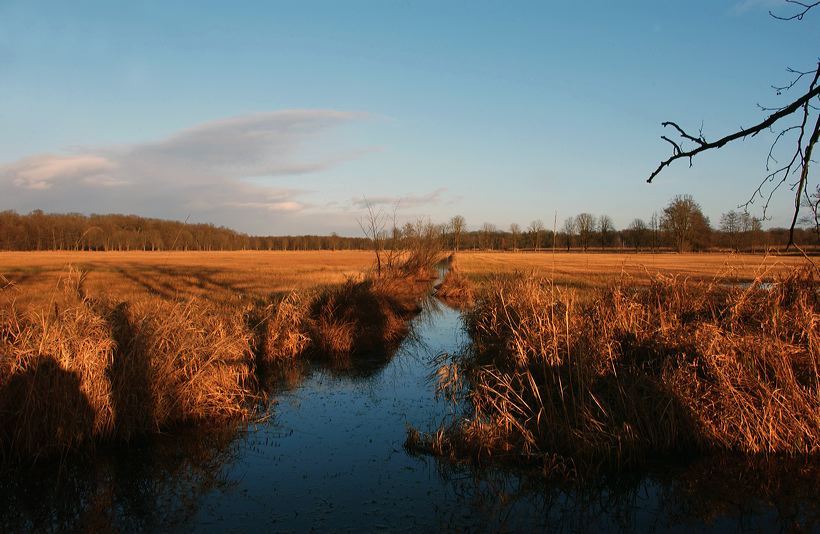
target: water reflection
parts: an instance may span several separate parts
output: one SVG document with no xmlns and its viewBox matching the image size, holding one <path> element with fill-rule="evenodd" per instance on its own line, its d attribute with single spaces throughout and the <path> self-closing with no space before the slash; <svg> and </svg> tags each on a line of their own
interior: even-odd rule
<svg viewBox="0 0 820 534">
<path fill-rule="evenodd" d="M 75 457 L 23 467 L 5 467 L 0 475 L 0 531 L 125 531 L 166 529 L 186 522 L 193 516 L 203 495 L 217 488 L 227 488 L 231 484 L 224 475 L 225 466 L 231 462 L 237 450 L 235 427 L 223 427 L 218 429 L 190 429 L 167 436 L 134 443 L 127 448 L 98 450 L 93 456 Z"/>
<path fill-rule="evenodd" d="M 454 488 L 462 506 L 466 506 L 488 530 L 525 530 L 535 527 L 557 531 L 599 531 L 603 530 L 652 531 L 699 530 L 814 531 L 820 528 L 820 504 L 816 499 L 817 483 L 820 478 L 820 463 L 803 459 L 775 458 L 748 459 L 719 456 L 703 458 L 674 466 L 666 465 L 640 472 L 624 473 L 571 483 L 546 482 L 535 474 L 460 466 L 437 460 L 441 480 Z M 465 526 L 465 518 L 459 508 L 453 507 L 441 518 L 441 525 L 458 531 Z"/>
</svg>

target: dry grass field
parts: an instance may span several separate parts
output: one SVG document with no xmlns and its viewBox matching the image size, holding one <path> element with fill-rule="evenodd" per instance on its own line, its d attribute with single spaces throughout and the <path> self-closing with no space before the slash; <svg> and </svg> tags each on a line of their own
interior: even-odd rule
<svg viewBox="0 0 820 534">
<path fill-rule="evenodd" d="M 13 298 L 21 305 L 46 303 L 61 279 L 71 268 L 88 273 L 85 284 L 86 291 L 93 296 L 107 296 L 129 301 L 150 294 L 174 301 L 197 297 L 219 304 L 235 304 L 279 292 L 337 284 L 370 268 L 374 257 L 370 251 L 316 251 L 294 252 L 264 251 L 214 252 L 133 252 L 0 252 L 0 274 L 14 284 L 15 290 L 3 292 L 3 298 Z M 554 279 L 558 284 L 580 288 L 603 287 L 625 274 L 642 284 L 657 273 L 677 275 L 705 281 L 720 276 L 747 282 L 762 274 L 767 277 L 806 264 L 806 259 L 792 256 L 702 254 L 653 254 L 559 253 L 460 252 L 458 256 L 458 269 L 472 279 L 481 280 L 498 273 L 529 272 Z"/>
<path fill-rule="evenodd" d="M 794 256 L 773 256 L 738 254 L 683 254 L 669 253 L 653 254 L 556 252 L 555 256 L 550 252 L 533 253 L 485 252 L 464 252 L 457 255 L 458 269 L 472 279 L 480 281 L 495 274 L 516 272 L 529 273 L 555 280 L 556 284 L 580 288 L 604 287 L 626 275 L 633 283 L 645 284 L 657 274 L 670 275 L 704 281 L 720 278 L 746 283 L 761 275 L 765 280 L 807 264 L 806 258 Z"/>
<path fill-rule="evenodd" d="M 150 294 L 173 300 L 181 300 L 197 297 L 219 304 L 234 304 L 247 300 L 266 297 L 273 293 L 336 284 L 369 268 L 372 262 L 372 253 L 363 251 L 305 252 L 251 251 L 224 252 L 0 252 L 0 274 L 14 284 L 14 290 L 1 293 L 6 298 L 12 297 L 21 305 L 45 303 L 57 288 L 59 280 L 71 269 L 88 272 L 84 287 L 91 296 L 105 296 L 128 301 Z"/>
</svg>

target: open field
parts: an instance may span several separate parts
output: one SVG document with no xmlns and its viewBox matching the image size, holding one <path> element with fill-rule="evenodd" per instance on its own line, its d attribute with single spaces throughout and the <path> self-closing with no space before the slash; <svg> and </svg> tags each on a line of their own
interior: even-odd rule
<svg viewBox="0 0 820 534">
<path fill-rule="evenodd" d="M 741 282 L 754 280 L 758 275 L 768 280 L 775 275 L 806 264 L 807 260 L 803 257 L 762 255 L 694 253 L 687 254 L 667 253 L 656 254 L 646 253 L 637 254 L 625 253 L 570 253 L 558 252 L 554 255 L 550 252 L 533 253 L 489 252 L 464 252 L 457 255 L 458 269 L 472 279 L 480 281 L 494 274 L 521 272 L 554 279 L 557 284 L 580 288 L 603 287 L 625 275 L 637 283 L 645 283 L 657 274 L 672 275 L 705 281 L 720 277 Z"/>
<path fill-rule="evenodd" d="M 94 296 L 104 295 L 130 301 L 150 293 L 168 299 L 203 298 L 218 304 L 234 304 L 244 300 L 266 297 L 272 293 L 340 283 L 350 276 L 359 274 L 371 265 L 373 254 L 365 251 L 307 252 L 246 251 L 232 252 L 0 252 L 0 274 L 15 284 L 16 290 L 5 292 L 20 304 L 34 304 L 47 300 L 57 287 L 58 281 L 72 268 L 88 273 L 85 283 L 86 292 Z"/>
<path fill-rule="evenodd" d="M 229 304 L 270 295 L 277 292 L 337 284 L 368 269 L 374 257 L 370 251 L 307 251 L 303 252 L 253 251 L 227 252 L 133 252 L 0 252 L 0 274 L 15 284 L 17 291 L 5 292 L 22 304 L 46 301 L 60 279 L 71 267 L 88 273 L 84 288 L 92 295 L 106 295 L 126 300 L 150 294 L 174 300 L 198 297 L 220 304 Z M 697 279 L 709 279 L 720 275 L 746 282 L 763 273 L 767 277 L 807 263 L 805 259 L 793 256 L 736 255 L 718 254 L 613 254 L 553 253 L 461 252 L 458 256 L 458 268 L 472 279 L 481 280 L 493 274 L 522 271 L 555 278 L 557 283 L 576 287 L 601 287 L 625 274 L 640 282 L 657 273 L 680 275 Z"/>
</svg>

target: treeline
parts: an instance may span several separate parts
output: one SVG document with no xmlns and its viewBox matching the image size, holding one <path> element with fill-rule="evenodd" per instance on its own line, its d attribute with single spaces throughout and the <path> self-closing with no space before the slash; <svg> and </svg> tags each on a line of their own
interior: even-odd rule
<svg viewBox="0 0 820 534">
<path fill-rule="evenodd" d="M 617 229 L 608 214 L 597 215 L 585 212 L 554 223 L 555 230 L 547 228 L 542 220 L 534 220 L 525 228 L 514 222 L 506 229 L 501 229 L 490 223 L 485 223 L 477 230 L 467 232 L 465 218 L 454 216 L 447 225 L 447 234 L 450 246 L 455 249 L 508 250 L 535 250 L 550 248 L 569 250 L 632 249 L 636 251 L 672 250 L 681 252 L 717 249 L 752 252 L 784 247 L 789 243 L 789 228 L 762 229 L 760 220 L 744 212 L 730 211 L 722 214 L 717 228 L 713 228 L 709 218 L 704 215 L 698 203 L 689 195 L 675 196 L 659 213 L 655 212 L 648 219 L 634 218 L 625 229 Z M 796 228 L 794 232 L 795 241 L 799 246 L 820 247 L 820 234 L 816 229 Z"/>
<path fill-rule="evenodd" d="M 552 248 L 567 250 L 604 250 L 627 249 L 638 251 L 702 251 L 714 249 L 752 252 L 785 247 L 789 240 L 789 230 L 785 228 L 763 229 L 760 220 L 746 213 L 731 211 L 722 214 L 716 229 L 690 195 L 681 195 L 672 199 L 666 207 L 645 219 L 635 218 L 623 229 L 617 229 L 607 214 L 597 215 L 585 212 L 564 219 L 553 231 L 540 220 L 534 220 L 524 228 L 514 222 L 506 230 L 484 222 L 478 230 L 467 230 L 467 220 L 457 215 L 444 224 L 408 223 L 401 227 L 390 227 L 377 217 L 363 237 L 345 237 L 337 235 L 253 236 L 209 224 L 194 224 L 128 215 L 47 214 L 39 210 L 23 215 L 10 211 L 0 212 L 0 250 L 37 250 L 148 251 L 169 250 L 190 251 L 233 250 L 350 250 L 374 249 L 374 236 L 378 249 L 397 250 L 423 230 L 426 236 L 433 230 L 452 250 L 538 250 Z M 795 242 L 802 247 L 820 247 L 820 234 L 817 229 L 795 228 Z"/>
<path fill-rule="evenodd" d="M 118 215 L 47 214 L 39 210 L 23 215 L 10 211 L 0 212 L 0 250 L 45 250 L 126 251 L 135 250 L 148 251 L 169 250 L 192 251 L 233 250 L 329 250 L 370 248 L 367 238 L 340 237 L 334 234 L 327 236 L 310 235 L 294 236 L 251 236 L 223 227 L 218 227 L 211 224 L 194 224 L 129 215 Z"/>
</svg>

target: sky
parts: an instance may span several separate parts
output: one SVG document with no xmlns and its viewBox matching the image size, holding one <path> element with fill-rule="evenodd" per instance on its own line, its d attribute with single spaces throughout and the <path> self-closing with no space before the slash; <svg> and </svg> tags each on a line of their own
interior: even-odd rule
<svg viewBox="0 0 820 534">
<path fill-rule="evenodd" d="M 402 222 L 425 217 L 440 223 L 459 213 L 473 229 L 487 222 L 503 228 L 542 219 L 548 227 L 580 212 L 610 215 L 619 229 L 638 216 L 647 220 L 677 194 L 691 194 L 715 225 L 721 214 L 748 201 L 763 176 L 771 135 L 744 141 L 696 158 L 692 167 L 680 160 L 647 185 L 646 178 L 669 153 L 660 122 L 672 120 L 711 139 L 766 118 L 758 106 L 783 105 L 790 94 L 777 96 L 771 85 L 790 81 L 786 68 L 815 68 L 820 50 L 820 13 L 811 13 L 802 21 L 782 22 L 768 14 L 792 12 L 781 0 L 520 2 L 375 0 L 274 2 L 0 1 L 0 210 L 96 213 L 124 213 L 228 226 L 244 232 L 266 235 L 314 233 L 356 235 L 367 203 Z M 788 226 L 794 201 L 785 187 L 771 201 L 765 226 Z M 762 201 L 751 206 L 752 215 L 762 216 Z"/>
</svg>

